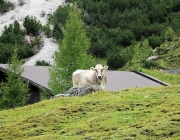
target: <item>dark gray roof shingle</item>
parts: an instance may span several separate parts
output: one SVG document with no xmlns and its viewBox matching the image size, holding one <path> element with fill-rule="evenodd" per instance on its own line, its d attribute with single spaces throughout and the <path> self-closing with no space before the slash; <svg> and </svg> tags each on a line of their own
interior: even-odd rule
<svg viewBox="0 0 180 140">
<path fill-rule="evenodd" d="M 163 84 L 159 82 L 157 82 L 153 80 L 138 74 L 134 72 L 118 71 L 112 71 L 108 70 L 106 71 L 107 79 L 107 84 L 105 90 L 120 90 L 130 88 L 142 87 L 159 86 L 163 86 Z M 42 85 L 44 87 L 49 90 L 50 90 L 49 86 L 48 85 L 49 75 L 49 71 L 48 67 L 44 66 L 22 66 L 24 67 L 24 71 L 22 75 L 23 78 L 27 80 L 29 80 L 30 83 L 36 86 Z M 0 64 L 0 70 L 3 71 L 6 69 L 6 64 Z"/>
</svg>

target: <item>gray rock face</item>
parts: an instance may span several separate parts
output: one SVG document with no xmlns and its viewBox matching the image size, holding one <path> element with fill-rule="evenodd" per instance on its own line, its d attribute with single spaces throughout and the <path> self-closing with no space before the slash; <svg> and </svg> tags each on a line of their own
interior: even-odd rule
<svg viewBox="0 0 180 140">
<path fill-rule="evenodd" d="M 53 96 L 49 99 L 52 99 L 62 97 L 66 97 L 79 96 L 83 96 L 87 94 L 92 93 L 93 89 L 92 87 L 73 87 L 68 90 L 70 91 L 68 91 L 63 94 L 58 94 L 54 96 Z"/>
</svg>

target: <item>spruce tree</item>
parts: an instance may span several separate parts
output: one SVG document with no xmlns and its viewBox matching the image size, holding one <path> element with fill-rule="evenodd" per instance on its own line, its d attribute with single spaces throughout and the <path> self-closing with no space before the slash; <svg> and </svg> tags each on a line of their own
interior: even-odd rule
<svg viewBox="0 0 180 140">
<path fill-rule="evenodd" d="M 53 94 L 63 93 L 69 89 L 72 85 L 72 74 L 75 70 L 80 69 L 88 69 L 95 64 L 92 56 L 87 54 L 87 52 L 90 46 L 90 40 L 86 35 L 84 22 L 81 19 L 81 10 L 79 9 L 78 8 L 76 3 L 74 3 L 71 8 L 69 13 L 69 17 L 66 22 L 65 27 L 64 31 L 63 29 L 63 34 L 64 38 L 63 38 L 62 42 L 59 42 L 59 49 L 60 51 L 55 53 L 55 66 L 53 66 L 50 70 L 50 78 L 49 85 L 51 89 Z"/>
<path fill-rule="evenodd" d="M 8 62 L 6 70 L 6 76 L 7 74 L 6 82 L 2 82 L 1 85 L 1 89 L 0 108 L 2 109 L 6 109 L 13 108 L 25 105 L 26 102 L 29 97 L 28 92 L 28 83 L 24 83 L 22 80 L 21 75 L 22 74 L 24 70 L 22 67 L 22 60 L 19 60 L 18 56 L 17 55 L 17 51 L 15 48 L 12 56 Z"/>
</svg>

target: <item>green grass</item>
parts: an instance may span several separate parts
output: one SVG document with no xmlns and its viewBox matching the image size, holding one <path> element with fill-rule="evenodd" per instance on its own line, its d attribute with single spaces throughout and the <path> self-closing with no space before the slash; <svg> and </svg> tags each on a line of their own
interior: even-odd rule
<svg viewBox="0 0 180 140">
<path fill-rule="evenodd" d="M 132 140 L 169 139 L 180 139 L 180 102 L 179 104 L 180 96 L 180 84 L 175 86 L 151 88 L 142 88 L 128 89 L 120 91 L 100 92 L 93 93 L 83 97 L 66 97 L 50 100 L 43 101 L 35 104 L 19 108 L 1 111 L 0 112 L 0 140 L 67 140 L 107 140 L 111 139 L 116 140 Z"/>
<path fill-rule="evenodd" d="M 156 78 L 169 84 L 172 85 L 180 84 L 180 74 L 173 74 L 165 73 L 155 69 L 154 70 L 142 69 L 141 67 L 140 71 L 151 76 Z"/>
</svg>

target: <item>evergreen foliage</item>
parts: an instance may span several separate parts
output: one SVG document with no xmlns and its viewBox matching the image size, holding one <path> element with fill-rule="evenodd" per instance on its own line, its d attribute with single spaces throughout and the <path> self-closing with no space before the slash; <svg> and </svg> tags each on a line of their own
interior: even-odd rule
<svg viewBox="0 0 180 140">
<path fill-rule="evenodd" d="M 12 56 L 13 49 L 16 48 L 18 51 L 17 52 L 20 59 L 26 58 L 31 56 L 35 54 L 34 53 L 33 49 L 28 46 L 24 46 L 18 45 L 14 46 L 16 45 L 8 44 L 0 43 L 0 51 L 1 49 L 0 54 L 0 63 L 7 63 L 9 58 Z"/>
<path fill-rule="evenodd" d="M 26 33 L 29 34 L 33 34 L 33 36 L 35 36 L 39 35 L 40 30 L 42 29 L 42 24 L 41 26 L 40 21 L 36 21 L 38 20 L 34 17 L 32 17 L 26 16 L 24 20 L 23 25 L 26 29 Z"/>
<path fill-rule="evenodd" d="M 58 8 L 53 15 L 49 17 L 49 22 L 54 25 L 52 32 L 53 37 L 57 40 L 58 40 L 62 41 L 63 37 L 62 29 L 64 24 L 65 26 L 65 23 L 68 17 L 71 6 L 70 8 L 70 4 L 66 4 L 66 5 L 59 6 Z"/>
<path fill-rule="evenodd" d="M 164 38 L 168 41 L 172 41 L 173 36 L 174 32 L 170 27 L 168 27 L 164 35 Z"/>
<path fill-rule="evenodd" d="M 180 19 L 179 15 L 180 11 L 180 0 L 168 0 L 164 1 L 164 0 L 160 1 L 156 0 L 127 0 L 129 1 L 121 0 L 103 0 L 99 1 L 91 0 L 85 0 L 87 1 L 80 0 L 81 4 L 81 8 L 83 9 L 84 13 L 84 22 L 89 26 L 86 28 L 88 37 L 91 39 L 91 43 L 90 50 L 93 55 L 98 57 L 102 57 L 106 58 L 109 50 L 112 50 L 118 46 L 122 46 L 125 50 L 130 45 L 134 50 L 134 44 L 131 44 L 135 41 L 142 41 L 148 37 L 149 45 L 153 48 L 160 46 L 164 41 L 164 39 L 169 38 L 167 34 L 167 27 L 171 28 L 174 32 L 174 34 L 180 35 Z M 116 54 L 117 56 L 120 54 Z"/>
<path fill-rule="evenodd" d="M 0 63 L 7 63 L 8 59 L 10 58 L 14 47 L 17 48 L 18 51 L 17 52 L 20 59 L 26 58 L 31 56 L 34 55 L 34 51 L 32 47 L 30 47 L 30 45 L 25 43 L 25 41 L 24 32 L 21 30 L 20 25 L 18 22 L 18 21 L 15 20 L 14 24 L 10 24 L 7 28 L 7 26 L 4 27 L 4 30 L 1 36 L 0 37 L 0 55 Z"/>
<path fill-rule="evenodd" d="M 44 27 L 43 25 L 43 30 L 46 35 L 48 36 L 46 37 L 51 37 L 52 35 L 52 31 L 49 25 L 47 23 Z"/>
<path fill-rule="evenodd" d="M 150 54 L 151 52 L 152 54 L 152 49 L 149 45 L 149 43 L 147 39 L 145 39 L 142 43 L 136 44 L 134 48 L 134 53 L 132 59 L 130 63 L 130 66 L 131 64 L 133 68 L 137 70 L 138 67 L 143 67 L 144 63 L 145 63 L 147 58 Z"/>
<path fill-rule="evenodd" d="M 25 40 L 24 35 L 23 37 L 23 32 L 21 31 L 19 23 L 15 20 L 15 21 L 13 25 L 11 23 L 8 27 L 6 26 L 5 25 L 4 30 L 1 36 L 0 37 L 0 42 L 3 43 L 7 44 L 8 42 L 8 44 L 19 45 L 23 45 Z"/>
<path fill-rule="evenodd" d="M 107 53 L 107 64 L 110 69 L 117 69 L 123 67 L 129 60 L 130 62 L 133 56 L 133 50 L 129 47 L 125 49 L 122 48 L 122 47 L 118 47 L 112 50 L 109 50 Z"/>
<path fill-rule="evenodd" d="M 41 86 L 41 84 L 39 88 L 40 94 L 40 100 L 43 101 L 41 100 L 46 100 L 50 98 L 49 92 L 48 94 L 44 87 Z"/>
<path fill-rule="evenodd" d="M 25 105 L 26 102 L 29 97 L 28 94 L 28 83 L 24 83 L 21 78 L 21 74 L 22 74 L 24 70 L 21 65 L 22 65 L 22 60 L 19 60 L 17 53 L 17 50 L 15 49 L 12 55 L 12 56 L 8 62 L 6 71 L 7 77 L 6 82 L 2 82 L 0 86 L 1 86 L 1 90 L 0 107 L 2 109 L 6 109 L 13 108 Z"/>
<path fill-rule="evenodd" d="M 35 62 L 37 63 L 34 65 L 39 66 L 50 66 L 50 63 L 45 61 L 46 60 L 40 60 L 42 61 L 39 60 Z"/>
<path fill-rule="evenodd" d="M 64 39 L 63 37 L 62 44 L 60 41 L 59 46 L 60 51 L 56 53 L 55 54 L 55 66 L 53 66 L 50 70 L 50 78 L 49 85 L 53 93 L 54 94 L 63 93 L 69 89 L 72 85 L 72 79 L 71 81 L 72 74 L 75 70 L 80 69 L 89 69 L 93 64 L 94 66 L 94 60 L 91 55 L 87 55 L 87 49 L 88 51 L 90 45 L 90 41 L 86 34 L 83 21 L 81 19 L 81 10 L 78 8 L 76 3 L 74 4 L 73 4 L 72 8 L 69 13 L 69 17 L 67 21 L 66 20 L 65 28 L 63 31 Z"/>
<path fill-rule="evenodd" d="M 0 0 L 0 13 L 2 14 L 9 11 L 9 9 L 13 7 L 13 4 L 12 3 L 8 1 Z"/>
<path fill-rule="evenodd" d="M 59 24 L 62 23 L 60 24 L 65 25 L 67 19 L 69 15 L 69 12 L 71 8 L 70 4 L 66 4 L 66 5 L 59 6 L 58 8 L 53 15 L 54 16 L 50 19 L 53 24 L 56 25 L 54 24 Z"/>
<path fill-rule="evenodd" d="M 52 30 L 53 34 L 53 37 L 57 40 L 62 40 L 63 38 L 63 33 L 59 25 L 56 23 L 53 28 L 53 32 Z"/>
</svg>

